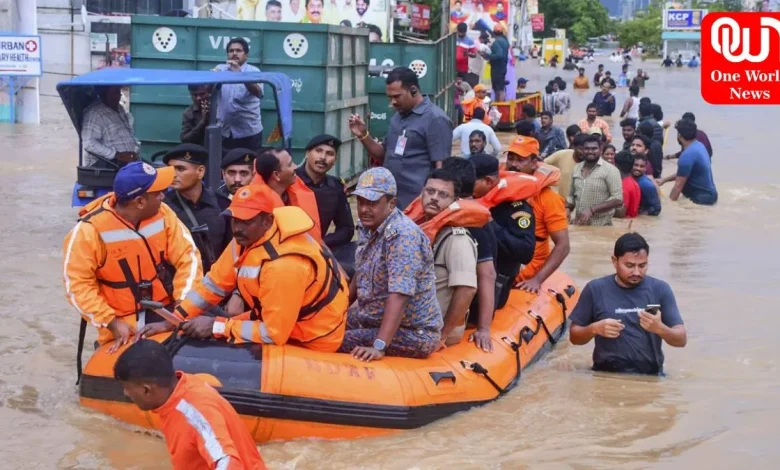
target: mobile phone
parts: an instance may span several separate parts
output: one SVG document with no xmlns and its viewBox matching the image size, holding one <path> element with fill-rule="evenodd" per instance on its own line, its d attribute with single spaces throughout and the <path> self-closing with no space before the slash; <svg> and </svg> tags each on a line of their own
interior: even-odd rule
<svg viewBox="0 0 780 470">
<path fill-rule="evenodd" d="M 659 304 L 648 304 L 645 310 L 650 313 L 654 315 L 655 315 L 660 308 L 662 306 Z"/>
</svg>

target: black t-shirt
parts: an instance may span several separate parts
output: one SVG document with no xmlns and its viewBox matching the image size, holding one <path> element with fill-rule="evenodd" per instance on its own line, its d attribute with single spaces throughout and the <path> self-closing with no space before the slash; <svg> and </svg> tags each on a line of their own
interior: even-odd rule
<svg viewBox="0 0 780 470">
<path fill-rule="evenodd" d="M 489 223 L 481 228 L 469 228 L 471 235 L 477 243 L 477 263 L 491 261 L 495 267 L 498 256 L 498 250 L 496 238 L 493 228 Z M 479 310 L 479 294 L 477 293 L 474 297 L 470 306 L 468 322 L 477 325 Z"/>
<path fill-rule="evenodd" d="M 495 264 L 498 257 L 496 237 L 492 227 L 489 224 L 481 228 L 469 228 L 472 238 L 477 242 L 477 263 L 488 261 L 491 261 Z"/>
</svg>

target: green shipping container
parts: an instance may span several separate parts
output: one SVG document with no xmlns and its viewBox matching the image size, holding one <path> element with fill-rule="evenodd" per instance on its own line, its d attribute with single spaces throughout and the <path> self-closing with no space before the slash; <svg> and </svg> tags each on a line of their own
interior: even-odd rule
<svg viewBox="0 0 780 470">
<path fill-rule="evenodd" d="M 268 72 L 282 72 L 291 79 L 293 91 L 293 126 L 292 151 L 296 163 L 303 159 L 305 146 L 312 137 L 324 133 L 332 134 L 343 141 L 334 174 L 346 179 L 352 178 L 367 167 L 367 158 L 364 148 L 349 132 L 348 117 L 354 113 L 365 115 L 369 112 L 366 86 L 368 59 L 368 35 L 366 30 L 321 25 L 149 16 L 132 16 L 132 67 L 139 68 L 193 70 L 209 70 L 226 61 L 226 46 L 231 37 L 245 38 L 250 46 L 248 63 Z M 179 143 L 181 115 L 191 101 L 186 87 L 149 87 L 135 87 L 131 93 L 131 109 L 135 119 L 135 134 L 140 141 L 145 156 Z M 280 138 L 273 136 L 277 118 L 273 99 L 264 99 L 262 103 L 262 119 L 264 131 L 264 145 L 279 146 Z"/>
<path fill-rule="evenodd" d="M 394 67 L 407 66 L 417 73 L 422 93 L 427 96 L 446 112 L 455 121 L 457 115 L 451 99 L 448 103 L 444 97 L 447 88 L 452 88 L 456 76 L 455 65 L 456 34 L 453 33 L 435 42 L 405 43 L 369 43 L 369 65 L 374 66 Z M 370 120 L 369 124 L 372 135 L 380 138 L 385 135 L 389 126 L 389 121 L 395 111 L 389 105 L 385 88 L 385 76 L 368 77 Z M 450 98 L 454 97 L 450 92 Z"/>
</svg>

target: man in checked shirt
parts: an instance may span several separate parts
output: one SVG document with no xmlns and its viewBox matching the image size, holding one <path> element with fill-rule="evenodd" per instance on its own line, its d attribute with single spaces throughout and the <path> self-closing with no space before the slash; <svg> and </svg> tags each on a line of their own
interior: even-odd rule
<svg viewBox="0 0 780 470">
<path fill-rule="evenodd" d="M 120 105 L 121 95 L 121 87 L 117 86 L 95 87 L 97 98 L 85 109 L 81 132 L 85 153 L 84 166 L 110 167 L 110 162 L 120 167 L 138 159 L 138 143 L 133 134 L 133 117 Z M 105 162 L 100 157 L 109 161 Z"/>
</svg>

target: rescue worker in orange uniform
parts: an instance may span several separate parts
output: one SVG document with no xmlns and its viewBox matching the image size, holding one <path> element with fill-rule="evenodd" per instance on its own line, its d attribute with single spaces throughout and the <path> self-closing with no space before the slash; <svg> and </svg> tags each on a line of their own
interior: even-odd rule
<svg viewBox="0 0 780 470">
<path fill-rule="evenodd" d="M 164 435 L 174 470 L 210 470 L 214 469 L 237 470 L 251 469 L 262 470 L 266 468 L 253 439 L 240 417 L 228 401 L 200 376 L 187 374 L 174 370 L 172 358 L 164 346 L 152 340 L 142 339 L 132 345 L 120 355 L 114 367 L 114 378 L 122 385 L 125 395 L 143 411 L 149 411 L 160 417 L 160 429 Z"/>
<path fill-rule="evenodd" d="M 272 148 L 261 153 L 255 160 L 255 174 L 251 185 L 266 184 L 279 195 L 285 206 L 298 206 L 314 221 L 314 226 L 308 233 L 318 241 L 322 243 L 321 223 L 315 194 L 294 171 L 298 168 L 288 151 L 284 149 Z"/>
<path fill-rule="evenodd" d="M 65 295 L 68 301 L 83 318 L 80 336 L 80 350 L 87 321 L 98 328 L 98 343 L 102 345 L 114 340 L 110 353 L 127 342 L 140 328 L 149 323 L 162 321 L 161 317 L 140 307 L 141 300 L 150 300 L 169 305 L 184 299 L 202 275 L 201 258 L 191 235 L 171 209 L 163 203 L 163 191 L 171 185 L 174 177 L 174 167 L 156 169 L 147 163 L 133 162 L 120 169 L 114 182 L 113 192 L 92 202 L 81 211 L 78 223 L 65 237 L 63 246 Z"/>
<path fill-rule="evenodd" d="M 186 320 L 181 329 L 187 335 L 198 338 L 223 338 L 235 343 L 249 342 L 282 345 L 289 343 L 317 351 L 335 352 L 344 338 L 349 292 L 346 277 L 328 249 L 313 239 L 308 233 L 314 223 L 301 208 L 294 206 L 284 207 L 278 195 L 268 185 L 250 185 L 240 189 L 235 195 L 227 212 L 231 215 L 234 239 L 197 288 L 192 291 L 176 310 Z M 250 310 L 232 318 L 199 316 L 237 288 Z"/>
<path fill-rule="evenodd" d="M 535 138 L 520 137 L 511 144 L 508 151 L 506 165 L 507 170 L 536 176 L 541 182 L 541 191 L 530 199 L 534 214 L 536 244 L 532 261 L 523 267 L 517 278 L 518 287 L 532 293 L 539 293 L 542 284 L 563 262 L 570 250 L 565 200 L 550 187 L 557 184 L 560 178 L 560 172 L 557 168 L 539 163 L 539 145 Z M 550 251 L 550 238 L 555 245 Z"/>
<path fill-rule="evenodd" d="M 485 124 L 490 124 L 490 119 L 488 114 L 489 108 L 484 102 L 484 100 L 487 95 L 487 90 L 486 86 L 482 84 L 479 84 L 474 87 L 474 96 L 461 102 L 461 105 L 463 109 L 464 117 L 464 122 L 468 122 L 472 119 L 475 109 L 479 107 L 484 108 L 485 114 L 482 120 Z"/>
</svg>

